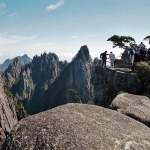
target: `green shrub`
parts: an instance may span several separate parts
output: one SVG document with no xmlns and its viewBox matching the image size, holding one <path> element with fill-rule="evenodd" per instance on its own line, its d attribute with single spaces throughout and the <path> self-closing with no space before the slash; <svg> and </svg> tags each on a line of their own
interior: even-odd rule
<svg viewBox="0 0 150 150">
<path fill-rule="evenodd" d="M 93 100 L 92 99 L 88 101 L 87 104 L 91 105 L 95 105 Z"/>
<path fill-rule="evenodd" d="M 78 94 L 76 90 L 74 89 L 69 89 L 67 93 L 68 96 L 72 102 L 77 103 L 81 103 L 81 96 L 79 95 Z"/>
<path fill-rule="evenodd" d="M 134 70 L 137 75 L 140 82 L 142 86 L 141 92 L 140 94 L 144 95 L 150 98 L 150 64 L 149 66 L 148 62 L 144 62 L 140 61 L 142 62 L 137 63 L 135 67 L 135 70 Z"/>
<path fill-rule="evenodd" d="M 10 90 L 8 86 L 4 85 L 4 91 L 6 95 L 6 96 L 10 103 L 12 103 L 15 107 L 16 112 L 19 112 L 22 108 L 22 106 L 14 100 L 13 99 L 13 95 Z M 24 111 L 24 113 L 27 115 L 25 116 L 29 116 L 25 110 Z"/>
<path fill-rule="evenodd" d="M 13 97 L 13 95 L 10 90 L 8 86 L 4 85 L 4 91 L 8 100 L 11 101 L 12 101 Z"/>
<path fill-rule="evenodd" d="M 122 94 L 128 93 L 124 91 L 121 91 L 117 93 L 117 95 Z"/>
<path fill-rule="evenodd" d="M 21 104 L 20 106 L 16 101 L 14 101 L 14 105 L 17 112 L 22 108 Z"/>
<path fill-rule="evenodd" d="M 142 80 L 149 79 L 150 75 L 150 67 L 148 63 L 146 62 L 140 61 L 142 62 L 137 63 L 135 67 L 135 72 L 141 81 Z"/>
</svg>

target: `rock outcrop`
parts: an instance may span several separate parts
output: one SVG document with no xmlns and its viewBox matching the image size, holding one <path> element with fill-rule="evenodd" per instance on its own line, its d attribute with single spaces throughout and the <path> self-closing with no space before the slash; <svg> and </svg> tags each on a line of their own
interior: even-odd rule
<svg viewBox="0 0 150 150">
<path fill-rule="evenodd" d="M 131 149 L 142 150 L 142 149 L 149 150 L 150 148 L 150 129 L 144 125 L 130 118 L 115 111 L 110 110 L 105 108 L 84 104 L 67 104 L 53 109 L 48 111 L 43 112 L 29 117 L 22 120 L 15 126 L 7 138 L 3 146 L 3 150 L 16 149 L 34 149 L 39 150 L 43 149 L 47 150 L 56 149 L 82 149 L 86 150 L 93 149 L 98 150 L 102 149 L 109 150 L 115 149 L 116 150 L 127 150 Z"/>
<path fill-rule="evenodd" d="M 75 89 L 76 89 L 78 94 L 81 95 L 83 104 L 84 103 L 87 103 L 91 96 L 92 96 L 93 92 L 93 86 L 91 84 L 91 80 L 92 64 L 91 57 L 88 50 L 87 46 L 82 46 L 77 54 L 74 58 L 72 62 L 71 61 L 70 66 L 69 73 L 70 71 L 68 83 L 70 88 Z"/>
<path fill-rule="evenodd" d="M 61 70 L 59 62 L 59 59 L 57 55 L 53 53 L 48 53 L 50 54 L 44 53 L 42 54 L 40 55 L 42 56 L 35 56 L 33 59 L 31 67 L 32 73 L 32 77 L 35 83 L 39 82 L 40 80 L 40 82 L 46 79 L 52 80 L 49 82 L 53 82 L 56 79 L 59 74 L 60 74 Z"/>
<path fill-rule="evenodd" d="M 139 93 L 141 89 L 141 85 L 136 74 L 132 72 L 125 68 L 119 68 L 111 69 L 107 68 L 97 67 L 96 70 L 97 76 L 98 74 L 98 79 L 96 83 L 99 88 L 99 91 L 98 96 L 95 100 L 95 103 L 98 105 L 102 106 L 107 107 L 111 104 L 112 100 L 116 97 L 117 93 L 121 91 L 126 91 L 124 92 L 135 94 L 139 94 Z"/>
<path fill-rule="evenodd" d="M 6 137 L 16 123 L 18 122 L 16 113 L 14 105 L 12 99 L 11 99 L 9 94 L 4 87 L 2 78 L 0 75 L 0 150 L 1 148 L 1 147 Z"/>
<path fill-rule="evenodd" d="M 12 88 L 12 86 L 18 82 L 20 75 L 22 67 L 22 66 L 19 60 L 17 59 L 19 58 L 15 58 L 13 62 L 14 63 L 11 63 L 5 71 L 3 75 L 4 81 L 5 79 L 5 85 L 6 83 L 8 87 L 11 88 Z"/>
<path fill-rule="evenodd" d="M 110 108 L 117 111 L 134 119 L 144 124 L 149 127 L 150 127 L 150 99 L 145 96 L 141 96 L 130 94 L 120 94 L 112 101 L 112 105 L 111 103 Z"/>
</svg>

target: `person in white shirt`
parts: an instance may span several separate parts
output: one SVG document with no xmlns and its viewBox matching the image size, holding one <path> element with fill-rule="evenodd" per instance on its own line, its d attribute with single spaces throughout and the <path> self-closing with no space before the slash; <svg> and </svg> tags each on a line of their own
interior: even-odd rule
<svg viewBox="0 0 150 150">
<path fill-rule="evenodd" d="M 110 62 L 110 67 L 113 68 L 114 68 L 114 64 L 115 56 L 111 51 L 109 56 Z"/>
<path fill-rule="evenodd" d="M 134 57 L 135 53 L 134 49 L 131 48 L 130 51 L 130 60 L 133 66 L 134 61 Z"/>
</svg>

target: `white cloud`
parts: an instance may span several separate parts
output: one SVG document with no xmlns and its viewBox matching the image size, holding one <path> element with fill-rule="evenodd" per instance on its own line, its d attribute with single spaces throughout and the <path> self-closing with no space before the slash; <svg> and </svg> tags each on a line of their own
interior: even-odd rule
<svg viewBox="0 0 150 150">
<path fill-rule="evenodd" d="M 14 14 L 9 14 L 8 17 L 11 18 L 19 17 L 17 13 L 12 13 Z"/>
<path fill-rule="evenodd" d="M 2 32 L 4 33 L 0 33 L 0 37 L 2 35 L 8 34 L 8 32 Z"/>
<path fill-rule="evenodd" d="M 73 36 L 70 38 L 78 38 L 80 36 Z"/>
<path fill-rule="evenodd" d="M 54 10 L 61 6 L 65 3 L 65 0 L 60 0 L 55 4 L 49 5 L 46 9 L 47 13 L 48 12 L 52 10 Z"/>
<path fill-rule="evenodd" d="M 5 12 L 6 4 L 4 3 L 0 3 L 0 14 L 4 14 Z"/>
<path fill-rule="evenodd" d="M 60 50 L 60 48 L 61 46 L 55 43 L 51 42 L 40 42 L 36 39 L 33 39 L 37 37 L 35 36 L 30 36 L 32 37 L 24 36 L 12 36 L 0 35 L 0 49 L 1 47 L 0 56 L 0 63 L 3 63 L 3 61 L 9 58 L 10 59 L 11 59 L 17 56 L 22 56 L 20 55 L 26 54 L 32 58 L 33 56 L 37 55 L 41 55 L 41 53 L 48 52 L 46 53 L 50 52 L 50 51 L 55 53 L 55 49 L 56 51 Z"/>
<path fill-rule="evenodd" d="M 90 37 L 97 37 L 99 35 L 90 35 Z"/>
<path fill-rule="evenodd" d="M 82 38 L 86 38 L 97 37 L 99 35 L 85 35 L 84 37 L 83 35 Z M 72 38 L 78 38 L 82 36 L 76 35 L 74 36 L 69 37 Z"/>
<path fill-rule="evenodd" d="M 9 36 L 5 37 L 1 35 L 5 35 L 6 34 L 1 34 L 0 39 L 1 43 L 0 41 L 0 46 L 2 46 L 6 45 L 19 43 L 24 41 L 31 40 L 37 37 L 36 35 L 31 37 L 23 36 L 15 35 L 17 36 Z"/>
<path fill-rule="evenodd" d="M 61 52 L 57 53 L 57 54 L 59 58 L 59 60 L 66 60 L 70 62 L 76 54 L 78 52 Z"/>
</svg>

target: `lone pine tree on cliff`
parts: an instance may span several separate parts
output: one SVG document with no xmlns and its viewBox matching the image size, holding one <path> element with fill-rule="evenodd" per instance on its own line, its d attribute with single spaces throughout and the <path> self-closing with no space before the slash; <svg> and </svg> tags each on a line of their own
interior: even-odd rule
<svg viewBox="0 0 150 150">
<path fill-rule="evenodd" d="M 107 41 L 111 41 L 113 44 L 113 48 L 117 47 L 118 46 L 120 48 L 126 49 L 128 47 L 124 44 L 128 43 L 135 42 L 135 39 L 129 36 L 122 36 L 114 35 L 107 40 Z"/>
<path fill-rule="evenodd" d="M 147 36 L 142 40 L 149 40 L 149 45 L 150 43 L 150 35 L 148 36 Z"/>
<path fill-rule="evenodd" d="M 125 60 L 127 63 L 129 61 L 128 56 L 128 50 L 129 52 L 130 48 L 131 47 L 134 46 L 135 43 L 135 40 L 135 39 L 129 36 L 122 36 L 114 35 L 107 40 L 107 41 L 111 41 L 113 44 L 113 48 L 117 47 L 121 48 L 125 50 L 122 54 L 122 56 L 121 56 L 123 60 Z M 129 46 L 126 46 L 127 43 L 130 43 L 130 44 L 130 47 Z M 134 43 L 134 44 L 131 44 L 132 43 Z"/>
</svg>

